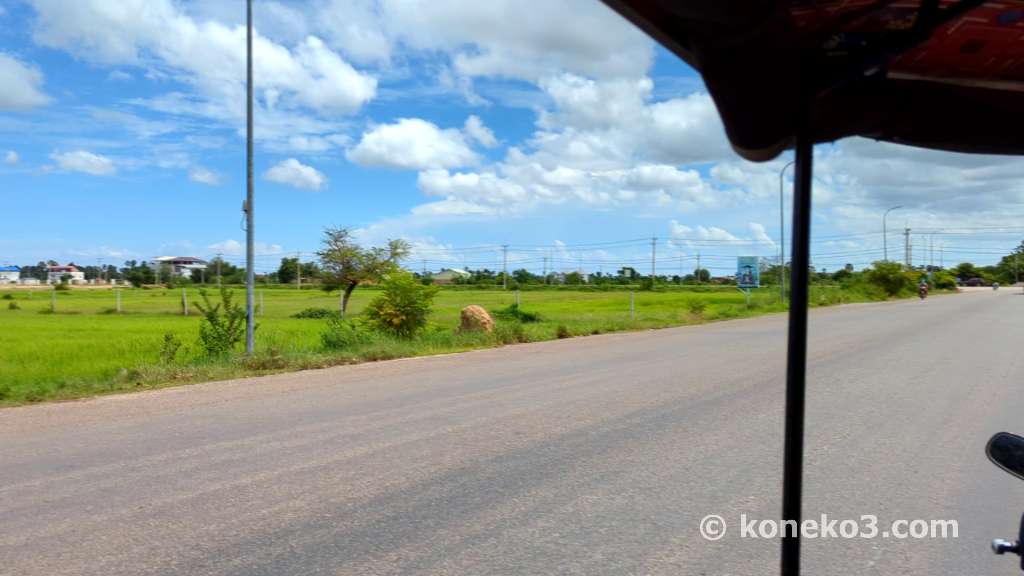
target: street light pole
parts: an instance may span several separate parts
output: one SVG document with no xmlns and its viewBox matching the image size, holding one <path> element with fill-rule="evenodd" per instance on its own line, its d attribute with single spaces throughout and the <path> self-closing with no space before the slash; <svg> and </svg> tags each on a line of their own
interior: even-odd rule
<svg viewBox="0 0 1024 576">
<path fill-rule="evenodd" d="M 252 49 L 253 45 L 252 0 L 247 0 L 247 143 L 247 192 L 245 205 L 246 231 L 246 354 L 251 356 L 254 352 L 254 335 L 255 325 L 254 302 L 255 285 L 254 262 L 254 217 L 253 146 L 253 67 Z"/>
<path fill-rule="evenodd" d="M 883 241 L 884 261 L 888 262 L 887 249 L 887 237 L 886 218 L 889 212 L 893 210 L 903 208 L 902 204 L 897 206 L 894 206 L 886 210 L 883 215 Z"/>
<path fill-rule="evenodd" d="M 785 265 L 784 248 L 785 244 L 784 227 L 784 176 L 786 169 L 793 165 L 796 161 L 789 161 L 780 171 L 780 192 L 779 196 L 780 208 L 780 241 L 779 245 L 780 255 L 780 265 L 779 272 L 781 301 L 785 303 Z"/>
</svg>

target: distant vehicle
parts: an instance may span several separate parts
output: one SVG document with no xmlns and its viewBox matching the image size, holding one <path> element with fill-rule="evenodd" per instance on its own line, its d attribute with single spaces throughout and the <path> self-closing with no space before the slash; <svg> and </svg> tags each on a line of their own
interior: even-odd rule
<svg viewBox="0 0 1024 576">
<path fill-rule="evenodd" d="M 999 288 L 999 284 L 998 282 L 994 282 L 992 285 L 992 289 L 994 290 L 998 290 Z"/>
<path fill-rule="evenodd" d="M 976 277 L 967 280 L 964 283 L 965 286 L 973 287 L 984 286 L 986 282 L 980 278 Z"/>
</svg>

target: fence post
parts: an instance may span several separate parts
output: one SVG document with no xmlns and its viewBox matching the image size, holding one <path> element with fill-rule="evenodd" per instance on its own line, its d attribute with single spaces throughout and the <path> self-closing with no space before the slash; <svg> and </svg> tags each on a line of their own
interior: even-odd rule
<svg viewBox="0 0 1024 576">
<path fill-rule="evenodd" d="M 635 318 L 634 291 L 630 291 L 630 299 L 629 306 L 630 320 L 634 320 Z"/>
<path fill-rule="evenodd" d="M 183 316 L 188 316 L 189 314 L 188 304 L 187 297 L 186 288 L 182 288 L 182 294 L 181 303 L 183 312 Z"/>
<path fill-rule="evenodd" d="M 53 285 L 51 291 L 51 313 L 56 313 L 57 306 L 56 291 L 56 285 Z"/>
<path fill-rule="evenodd" d="M 120 314 L 122 310 L 121 303 L 121 288 L 115 288 L 116 302 L 116 312 Z"/>
</svg>

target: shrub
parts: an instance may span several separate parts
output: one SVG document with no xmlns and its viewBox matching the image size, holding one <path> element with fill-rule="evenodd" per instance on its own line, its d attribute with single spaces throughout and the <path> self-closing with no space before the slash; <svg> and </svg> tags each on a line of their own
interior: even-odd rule
<svg viewBox="0 0 1024 576">
<path fill-rule="evenodd" d="M 692 298 L 687 300 L 686 304 L 687 308 L 691 314 L 698 315 L 702 315 L 705 311 L 707 307 L 707 302 L 701 299 L 697 298 Z"/>
<path fill-rule="evenodd" d="M 318 307 L 311 307 L 294 314 L 290 317 L 300 319 L 319 319 L 339 317 L 339 312 L 328 308 Z"/>
<path fill-rule="evenodd" d="M 365 314 L 371 323 L 382 332 L 401 338 L 410 338 L 425 327 L 433 300 L 438 290 L 436 286 L 420 284 L 409 272 L 399 271 L 386 276 L 382 284 L 383 292 L 368 304 Z"/>
<path fill-rule="evenodd" d="M 336 314 L 328 319 L 325 331 L 321 333 L 321 343 L 326 350 L 345 350 L 374 342 L 376 338 L 360 321 L 344 319 Z"/>
<path fill-rule="evenodd" d="M 572 337 L 570 330 L 564 325 L 558 325 L 556 331 L 556 335 L 558 339 L 564 339 Z"/>
<path fill-rule="evenodd" d="M 66 291 L 70 290 L 70 286 L 69 284 L 65 282 L 61 282 L 61 283 L 54 285 L 53 289 L 59 291 Z"/>
<path fill-rule="evenodd" d="M 5 300 L 13 300 L 14 298 L 12 294 L 10 293 L 5 293 L 2 298 Z"/>
<path fill-rule="evenodd" d="M 522 323 L 517 322 L 504 323 L 496 325 L 494 332 L 494 338 L 500 344 L 512 344 L 530 342 L 529 338 L 524 329 Z"/>
<path fill-rule="evenodd" d="M 525 311 L 520 308 L 517 304 L 512 304 L 504 308 L 497 310 L 493 313 L 497 318 L 508 320 L 513 320 L 525 323 L 533 323 L 542 321 L 541 316 L 537 313 Z"/>
<path fill-rule="evenodd" d="M 182 344 L 181 340 L 172 332 L 167 332 L 164 335 L 160 350 L 160 359 L 163 364 L 169 364 L 174 362 Z"/>
<path fill-rule="evenodd" d="M 914 282 L 903 270 L 900 264 L 893 262 L 878 261 L 873 263 L 873 267 L 866 274 L 868 281 L 883 289 L 887 295 L 891 297 L 900 295 L 902 293 L 914 291 Z"/>
<path fill-rule="evenodd" d="M 931 283 L 933 288 L 937 289 L 954 290 L 957 288 L 956 279 L 949 272 L 943 271 L 933 272 Z"/>
<path fill-rule="evenodd" d="M 230 352 L 245 336 L 246 311 L 241 306 L 234 303 L 232 292 L 223 286 L 220 290 L 221 303 L 211 304 L 208 292 L 204 289 L 199 290 L 203 302 L 195 304 L 203 315 L 200 325 L 200 341 L 208 356 L 221 356 Z"/>
<path fill-rule="evenodd" d="M 11 301 L 8 305 L 8 309 L 11 310 L 16 310 L 20 309 L 20 308 L 19 304 L 15 301 Z"/>
</svg>

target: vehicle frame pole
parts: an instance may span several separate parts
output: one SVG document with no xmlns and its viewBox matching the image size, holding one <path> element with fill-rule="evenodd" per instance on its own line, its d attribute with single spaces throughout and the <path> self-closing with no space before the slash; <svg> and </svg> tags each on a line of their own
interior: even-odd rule
<svg viewBox="0 0 1024 576">
<path fill-rule="evenodd" d="M 781 575 L 786 576 L 798 576 L 800 572 L 800 540 L 799 527 L 802 520 L 802 477 L 806 380 L 809 263 L 813 153 L 813 143 L 808 122 L 809 108 L 798 111 L 796 130 L 796 151 L 793 200 L 790 297 L 787 358 L 782 518 L 787 523 L 792 520 L 797 529 L 793 534 L 784 529 L 781 540 Z"/>
</svg>

